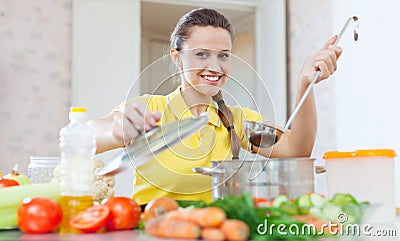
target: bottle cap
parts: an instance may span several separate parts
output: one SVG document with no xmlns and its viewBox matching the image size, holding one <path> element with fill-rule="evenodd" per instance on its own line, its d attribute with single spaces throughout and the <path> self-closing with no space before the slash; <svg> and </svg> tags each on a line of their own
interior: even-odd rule
<svg viewBox="0 0 400 241">
<path fill-rule="evenodd" d="M 87 112 L 87 111 L 86 107 L 71 107 L 70 110 L 70 112 Z"/>
<path fill-rule="evenodd" d="M 84 107 L 71 107 L 70 109 L 69 116 L 69 120 L 73 120 L 73 119 L 81 121 L 86 121 L 88 118 L 87 113 L 87 109 Z"/>
</svg>

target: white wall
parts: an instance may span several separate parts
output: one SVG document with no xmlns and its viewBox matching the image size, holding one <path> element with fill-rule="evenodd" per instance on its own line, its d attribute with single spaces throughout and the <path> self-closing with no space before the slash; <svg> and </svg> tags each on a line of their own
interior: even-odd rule
<svg viewBox="0 0 400 241">
<path fill-rule="evenodd" d="M 259 104 L 260 112 L 267 115 L 271 121 L 279 126 L 283 126 L 286 122 L 287 118 L 286 110 L 287 106 L 286 81 L 286 66 L 287 62 L 286 55 L 286 8 L 285 1 L 260 1 L 256 10 L 256 51 L 257 55 L 256 59 L 257 71 L 262 81 L 257 81 L 257 100 Z M 270 107 L 273 103 L 273 108 Z"/>
<path fill-rule="evenodd" d="M 400 108 L 396 108 L 400 102 L 400 83 L 398 75 L 400 48 L 400 31 L 397 25 L 400 21 L 399 16 L 400 2 L 396 0 L 373 1 L 357 0 L 334 0 L 333 5 L 333 28 L 339 30 L 347 18 L 355 15 L 359 18 L 360 28 L 359 42 L 355 43 L 351 40 L 351 28 L 342 40 L 340 45 L 345 49 L 340 63 L 341 67 L 336 75 L 335 84 L 336 130 L 337 146 L 339 150 L 349 150 L 373 148 L 388 148 L 395 149 L 398 155 L 400 154 L 400 130 L 397 126 L 400 122 Z M 400 207 L 400 185 L 398 189 L 397 207 Z M 400 171 L 397 167 L 396 174 L 399 182 Z"/>
<path fill-rule="evenodd" d="M 139 95 L 139 83 L 134 81 L 140 70 L 140 38 L 136 38 L 140 30 L 140 1 L 126 0 L 75 0 L 73 18 L 73 37 L 72 44 L 73 48 L 72 67 L 72 104 L 86 106 L 92 118 L 106 115 L 117 105 L 125 99 L 133 83 L 133 89 L 130 95 L 134 94 Z M 116 176 L 116 182 L 115 191 L 116 195 L 131 196 L 133 184 L 133 175 L 131 171 L 126 171 Z M 118 150 L 96 156 L 101 160 L 108 161 L 116 155 Z"/>
<path fill-rule="evenodd" d="M 72 56 L 72 105 L 84 105 L 88 107 L 89 113 L 93 116 L 98 117 L 107 114 L 117 105 L 124 100 L 134 79 L 138 75 L 140 68 L 140 40 L 135 35 L 140 32 L 140 4 L 138 1 L 124 0 L 115 0 L 111 1 L 103 0 L 74 0 Z M 139 95 L 139 88 L 135 91 Z"/>
</svg>

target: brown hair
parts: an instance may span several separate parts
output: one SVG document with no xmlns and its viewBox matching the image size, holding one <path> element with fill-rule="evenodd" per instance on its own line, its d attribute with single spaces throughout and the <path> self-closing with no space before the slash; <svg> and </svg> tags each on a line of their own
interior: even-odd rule
<svg viewBox="0 0 400 241">
<path fill-rule="evenodd" d="M 241 145 L 241 142 L 239 138 L 234 129 L 234 118 L 232 113 L 228 107 L 226 105 L 223 99 L 223 97 L 221 91 L 219 91 L 216 95 L 211 98 L 217 103 L 218 107 L 218 115 L 221 120 L 222 124 L 223 122 L 224 127 L 226 127 L 229 134 L 230 144 L 231 151 L 233 156 L 232 159 L 238 159 Z"/>
<path fill-rule="evenodd" d="M 227 18 L 219 12 L 215 10 L 204 8 L 200 8 L 191 11 L 182 16 L 180 19 L 171 35 L 170 44 L 171 42 L 171 47 L 179 51 L 182 49 L 182 44 L 188 39 L 190 35 L 190 31 L 191 27 L 198 26 L 204 26 L 202 27 L 210 26 L 222 28 L 228 31 L 231 37 L 232 43 L 235 37 L 232 26 Z"/>
<path fill-rule="evenodd" d="M 191 28 L 195 26 L 204 26 L 202 27 L 210 26 L 222 28 L 228 31 L 231 37 L 231 41 L 233 42 L 235 37 L 234 34 L 233 29 L 230 23 L 227 18 L 220 13 L 212 9 L 200 8 L 201 9 L 196 9 L 182 16 L 171 35 L 171 47 L 179 51 L 182 49 L 182 45 L 189 37 Z M 229 134 L 230 144 L 231 151 L 233 156 L 232 159 L 238 159 L 241 145 L 241 142 L 239 138 L 234 129 L 234 118 L 232 113 L 229 108 L 225 105 L 221 91 L 211 98 L 217 103 L 218 107 L 218 115 L 221 121 L 226 128 Z"/>
</svg>

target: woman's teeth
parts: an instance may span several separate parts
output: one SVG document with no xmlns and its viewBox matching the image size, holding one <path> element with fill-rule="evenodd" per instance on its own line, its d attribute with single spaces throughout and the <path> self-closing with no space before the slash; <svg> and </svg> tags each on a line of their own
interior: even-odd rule
<svg viewBox="0 0 400 241">
<path fill-rule="evenodd" d="M 203 78 L 209 81 L 218 81 L 219 77 L 220 76 L 202 76 Z"/>
</svg>

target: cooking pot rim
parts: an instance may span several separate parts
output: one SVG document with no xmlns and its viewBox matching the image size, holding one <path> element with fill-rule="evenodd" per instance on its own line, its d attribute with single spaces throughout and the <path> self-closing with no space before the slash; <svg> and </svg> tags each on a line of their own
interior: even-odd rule
<svg viewBox="0 0 400 241">
<path fill-rule="evenodd" d="M 214 160 L 210 162 L 214 163 L 231 162 L 259 162 L 272 161 L 276 162 L 277 161 L 281 162 L 284 161 L 314 161 L 317 159 L 315 158 L 311 158 L 305 157 L 303 158 L 297 157 L 293 158 L 267 158 L 259 159 L 261 158 L 253 159 L 246 159 L 222 160 Z"/>
</svg>

